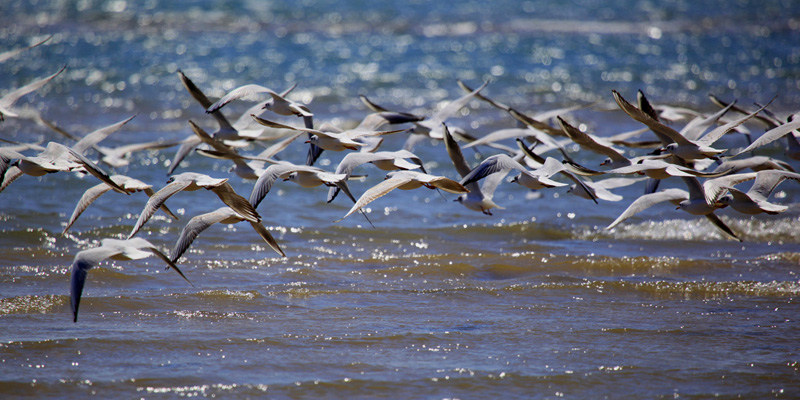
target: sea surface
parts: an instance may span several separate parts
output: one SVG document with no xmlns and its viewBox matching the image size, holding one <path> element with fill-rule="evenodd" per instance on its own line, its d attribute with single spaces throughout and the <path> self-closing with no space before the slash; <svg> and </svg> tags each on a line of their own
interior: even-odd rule
<svg viewBox="0 0 800 400">
<path fill-rule="evenodd" d="M 624 199 L 595 203 L 558 188 L 533 192 L 507 181 L 498 188 L 491 216 L 472 211 L 453 201 L 457 196 L 425 189 L 393 191 L 365 207 L 374 228 L 357 214 L 335 223 L 353 204 L 342 196 L 326 204 L 327 187 L 305 188 L 280 180 L 257 209 L 287 256 L 279 258 L 246 223 L 213 225 L 200 234 L 178 263 L 192 286 L 155 258 L 103 262 L 90 271 L 76 324 L 69 307 L 70 265 L 79 251 L 98 246 L 101 239 L 126 237 L 146 202 L 145 194 L 106 193 L 87 209 L 65 236 L 61 233 L 82 193 L 98 181 L 73 172 L 22 177 L 0 193 L 0 380 L 1 398 L 238 398 L 459 399 L 512 398 L 800 398 L 800 204 L 800 184 L 787 180 L 773 193 L 773 200 L 790 208 L 780 215 L 745 216 L 727 208 L 716 212 L 744 241 L 729 240 L 704 218 L 692 216 L 668 204 L 657 205 L 610 230 L 603 229 L 645 190 L 643 181 L 613 191 Z M 100 144 L 108 147 L 154 140 L 179 141 L 192 135 L 189 119 L 213 133 L 217 126 L 180 84 L 179 70 L 214 100 L 239 85 L 259 84 L 279 91 L 298 84 L 289 97 L 312 110 L 316 122 L 351 128 L 370 112 L 357 97 L 362 95 L 387 108 L 428 116 L 465 93 L 456 81 L 475 87 L 489 80 L 482 94 L 533 116 L 557 108 L 580 106 L 565 116 L 579 128 L 603 137 L 642 128 L 618 109 L 610 93 L 615 89 L 632 102 L 641 89 L 652 103 L 715 112 L 709 93 L 750 110 L 775 98 L 769 109 L 780 116 L 800 111 L 800 3 L 793 1 L 460 1 L 119 1 L 23 1 L 0 3 L 0 52 L 50 40 L 0 64 L 0 95 L 66 67 L 51 83 L 17 102 L 77 137 L 134 115 L 134 119 Z M 158 212 L 138 235 L 168 253 L 189 218 L 223 206 L 214 193 L 202 191 L 176 193 L 166 204 L 181 218 L 177 222 Z M 477 137 L 517 124 L 508 114 L 476 99 L 447 122 Z M 163 187 L 177 147 L 133 153 L 129 166 L 105 169 Z M 233 163 L 192 153 L 175 170 L 224 178 L 246 198 L 255 183 L 228 172 Z M 72 142 L 33 120 L 7 117 L 0 125 L 1 139 L 27 143 Z M 459 179 L 441 141 L 424 140 L 413 149 L 430 173 Z M 367 164 L 356 171 L 366 178 L 349 182 L 356 197 L 384 178 L 385 172 Z M 568 144 L 568 155 L 596 170 L 602 157 Z M 278 157 L 303 164 L 308 146 L 299 138 Z M 800 168 L 800 162 L 786 158 L 783 139 L 757 151 Z M 400 150 L 409 133 L 386 135 L 380 150 Z M 255 102 L 238 100 L 222 110 L 233 121 Z M 748 144 L 742 134 L 724 137 L 716 146 L 735 150 Z M 317 165 L 333 171 L 344 153 L 324 152 Z M 497 149 L 463 150 L 473 165 Z M 261 116 L 301 126 L 301 120 L 267 113 Z M 765 130 L 755 121 L 745 125 L 755 138 Z M 254 155 L 269 141 L 239 150 Z M 625 154 L 640 155 L 653 149 L 627 149 Z M 661 187 L 686 187 L 676 178 Z M 636 140 L 654 139 L 649 131 Z"/>
</svg>

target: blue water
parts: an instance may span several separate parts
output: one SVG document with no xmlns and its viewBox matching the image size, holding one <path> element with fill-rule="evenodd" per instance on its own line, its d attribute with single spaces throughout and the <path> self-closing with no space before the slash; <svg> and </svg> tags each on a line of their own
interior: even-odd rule
<svg viewBox="0 0 800 400">
<path fill-rule="evenodd" d="M 279 182 L 257 210 L 288 256 L 279 259 L 246 223 L 212 227 L 202 233 L 178 264 L 195 286 L 188 285 L 156 259 L 105 262 L 90 271 L 77 325 L 69 309 L 69 267 L 76 252 L 98 245 L 100 239 L 126 237 L 146 201 L 143 194 L 106 194 L 95 202 L 64 237 L 60 234 L 81 194 L 96 180 L 63 172 L 39 178 L 24 176 L 0 193 L 0 397 L 83 398 L 275 397 L 280 398 L 527 398 L 798 397 L 798 331 L 800 185 L 784 181 L 773 200 L 790 208 L 782 215 L 749 217 L 728 209 L 717 212 L 745 241 L 728 240 L 707 222 L 666 205 L 655 207 L 610 231 L 603 230 L 644 190 L 640 184 L 617 190 L 624 200 L 595 204 L 558 188 L 535 194 L 505 182 L 494 197 L 503 208 L 486 217 L 430 190 L 394 191 L 367 207 L 375 230 L 358 214 L 333 224 L 350 209 L 346 199 L 325 203 L 326 190 Z M 781 116 L 800 110 L 800 2 L 782 1 L 464 2 L 248 2 L 6 1 L 0 4 L 0 53 L 51 37 L 48 42 L 0 64 L 0 95 L 67 66 L 63 74 L 19 103 L 78 136 L 136 114 L 134 120 L 102 143 L 109 146 L 160 139 L 179 140 L 191 136 L 188 119 L 213 132 L 217 125 L 186 92 L 176 74 L 180 70 L 213 99 L 240 85 L 255 83 L 279 90 L 298 84 L 290 98 L 311 108 L 318 125 L 352 126 L 367 114 L 359 93 L 386 107 L 427 115 L 463 94 L 456 80 L 475 86 L 491 81 L 483 93 L 531 115 L 564 106 L 586 106 L 570 114 L 571 121 L 602 137 L 642 127 L 619 111 L 610 94 L 615 89 L 632 101 L 640 88 L 653 103 L 716 112 L 708 93 L 750 109 L 777 96 L 770 109 Z M 167 202 L 181 221 L 156 215 L 139 235 L 168 252 L 188 219 L 222 206 L 212 193 L 181 192 Z M 516 123 L 507 115 L 476 99 L 449 123 L 479 137 Z M 175 149 L 134 153 L 131 164 L 114 170 L 162 188 Z M 0 124 L 0 138 L 23 142 L 71 142 L 32 120 L 8 118 Z M 227 178 L 240 195 L 248 196 L 254 184 L 229 173 L 231 163 L 191 154 L 177 169 Z M 425 140 L 414 149 L 431 173 L 458 178 L 441 142 Z M 382 180 L 385 172 L 365 165 L 366 180 L 349 184 L 358 194 Z M 574 159 L 596 169 L 603 157 L 568 146 Z M 301 164 L 308 146 L 297 140 L 280 157 Z M 758 151 L 800 168 L 799 162 L 784 157 L 783 140 Z M 380 150 L 401 149 L 407 134 L 388 135 Z M 344 154 L 325 152 L 317 164 L 332 171 Z M 253 102 L 230 103 L 223 111 L 233 120 Z M 721 139 L 723 149 L 743 146 L 742 136 Z M 473 163 L 495 150 L 464 151 Z M 301 125 L 295 118 L 271 116 L 282 123 Z M 754 136 L 764 131 L 763 126 L 747 123 Z M 684 187 L 679 179 L 665 187 Z"/>
</svg>

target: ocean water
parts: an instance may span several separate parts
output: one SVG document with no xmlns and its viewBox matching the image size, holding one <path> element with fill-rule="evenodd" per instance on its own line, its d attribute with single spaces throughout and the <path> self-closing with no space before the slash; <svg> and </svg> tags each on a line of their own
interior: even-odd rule
<svg viewBox="0 0 800 400">
<path fill-rule="evenodd" d="M 288 257 L 278 257 L 247 224 L 215 225 L 202 232 L 178 263 L 191 286 L 154 257 L 133 261 L 106 261 L 90 271 L 76 324 L 69 309 L 70 264 L 78 251 L 97 246 L 101 239 L 126 237 L 146 202 L 146 195 L 107 193 L 88 208 L 66 235 L 60 234 L 83 192 L 98 181 L 70 172 L 37 177 L 23 176 L 0 193 L 0 398 L 182 398 L 186 397 L 267 398 L 798 398 L 800 269 L 800 185 L 784 181 L 772 198 L 790 209 L 779 215 L 746 216 L 727 209 L 716 212 L 744 241 L 727 240 L 707 220 L 658 204 L 611 230 L 604 230 L 643 190 L 643 183 L 613 190 L 624 199 L 594 203 L 557 188 L 532 192 L 508 181 L 499 187 L 494 200 L 503 207 L 486 216 L 454 203 L 455 195 L 428 190 L 393 191 L 366 207 L 374 228 L 359 214 L 335 223 L 352 206 L 342 196 L 326 204 L 326 188 L 303 188 L 291 182 L 278 182 L 257 210 Z M 715 112 L 709 93 L 751 109 L 776 97 L 770 108 L 781 116 L 800 110 L 800 4 L 788 1 L 582 1 L 429 2 L 91 1 L 7 1 L 0 4 L 0 52 L 51 38 L 44 44 L 0 64 L 0 95 L 66 66 L 66 70 L 42 89 L 17 102 L 78 137 L 134 115 L 134 119 L 101 144 L 111 146 L 155 140 L 181 140 L 192 135 L 188 120 L 214 132 L 216 124 L 180 85 L 179 70 L 213 99 L 240 85 L 255 83 L 279 90 L 298 84 L 289 97 L 314 111 L 316 125 L 353 126 L 369 112 L 357 97 L 361 94 L 386 107 L 428 116 L 462 94 L 458 79 L 474 87 L 490 80 L 483 94 L 532 115 L 563 107 L 582 106 L 567 117 L 586 131 L 606 137 L 642 127 L 616 108 L 611 89 L 633 101 L 640 88 L 653 103 Z M 179 222 L 157 213 L 139 234 L 167 253 L 190 218 L 222 206 L 212 192 L 179 192 L 166 203 L 180 218 Z M 133 153 L 129 166 L 105 169 L 163 188 L 176 148 Z M 478 137 L 516 124 L 508 115 L 476 99 L 447 123 Z M 190 154 L 176 169 L 226 178 L 246 198 L 255 183 L 230 173 L 231 162 Z M 7 117 L 0 125 L 1 139 L 23 142 L 71 142 L 32 120 Z M 430 173 L 458 178 L 441 141 L 425 140 L 413 149 Z M 384 178 L 385 172 L 367 164 L 356 171 L 367 176 L 349 184 L 357 196 Z M 566 148 L 575 160 L 596 170 L 603 158 L 572 145 Z M 279 157 L 302 164 L 308 146 L 297 139 Z M 786 158 L 782 140 L 757 151 L 800 168 L 797 161 Z M 408 134 L 387 135 L 380 150 L 400 150 Z M 344 153 L 325 152 L 317 165 L 333 171 Z M 254 102 L 228 104 L 222 113 L 234 120 Z M 730 135 L 717 144 L 734 150 L 747 144 L 743 135 Z M 497 150 L 463 151 L 473 164 Z M 299 126 L 299 119 L 266 114 L 262 116 Z M 745 125 L 754 136 L 765 130 L 756 122 Z M 685 187 L 681 180 L 666 180 L 663 187 Z M 240 151 L 257 153 L 260 143 Z M 651 150 L 627 149 L 632 156 Z"/>
</svg>

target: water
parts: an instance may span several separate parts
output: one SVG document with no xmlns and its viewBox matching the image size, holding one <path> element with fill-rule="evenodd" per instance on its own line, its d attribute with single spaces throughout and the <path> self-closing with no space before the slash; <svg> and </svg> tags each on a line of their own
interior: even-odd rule
<svg viewBox="0 0 800 400">
<path fill-rule="evenodd" d="M 425 189 L 392 192 L 368 206 L 375 230 L 358 214 L 334 224 L 350 208 L 344 198 L 325 204 L 325 191 L 279 181 L 258 209 L 288 257 L 278 259 L 247 224 L 214 226 L 203 232 L 178 264 L 195 286 L 190 286 L 156 259 L 105 262 L 90 272 L 77 325 L 71 322 L 68 291 L 69 267 L 75 254 L 105 238 L 126 236 L 145 202 L 145 195 L 106 194 L 89 207 L 65 237 L 60 234 L 80 195 L 96 181 L 68 173 L 40 177 L 23 176 L 0 194 L 0 392 L 3 397 L 113 398 L 248 397 L 301 398 L 509 398 L 798 397 L 798 292 L 800 189 L 795 181 L 781 184 L 774 200 L 791 208 L 781 215 L 749 217 L 725 209 L 718 213 L 745 241 L 725 240 L 710 223 L 662 204 L 609 231 L 603 230 L 643 190 L 640 184 L 615 191 L 626 199 L 597 205 L 558 188 L 540 192 L 539 199 L 514 184 L 501 184 L 495 200 L 505 208 L 485 217 Z M 641 127 L 618 111 L 609 92 L 615 88 L 631 101 L 639 88 L 655 103 L 714 110 L 706 96 L 709 92 L 747 107 L 779 95 L 772 107 L 779 113 L 795 112 L 800 104 L 800 35 L 795 2 L 578 2 L 569 8 L 558 2 L 461 2 L 457 8 L 445 2 L 162 2 L 154 1 L 4 2 L 0 7 L 0 44 L 3 50 L 23 46 L 52 35 L 48 43 L 0 65 L 0 93 L 67 66 L 67 70 L 42 90 L 19 101 L 79 136 L 135 114 L 135 119 L 103 144 L 114 145 L 164 138 L 178 140 L 191 135 L 188 119 L 212 131 L 216 125 L 186 93 L 176 75 L 180 69 L 212 98 L 247 82 L 279 89 L 298 83 L 292 98 L 307 104 L 319 122 L 353 125 L 367 113 L 357 96 L 364 93 L 379 104 L 426 115 L 461 94 L 457 78 L 475 86 L 490 78 L 485 94 L 530 113 L 579 104 L 592 105 L 571 115 L 590 132 L 606 136 Z M 168 252 L 187 219 L 220 206 L 215 195 L 201 191 L 176 194 L 168 203 L 181 222 L 157 214 L 139 234 Z M 162 188 L 175 148 L 135 154 L 130 165 L 114 170 Z M 514 125 L 508 116 L 477 101 L 449 123 L 479 136 Z M 227 173 L 231 164 L 192 154 L 178 169 L 229 178 L 236 191 L 247 196 L 254 184 Z M 0 124 L 0 137 L 20 141 L 64 140 L 31 121 L 9 118 Z M 432 173 L 457 177 L 441 143 L 423 141 L 415 150 Z M 383 171 L 365 165 L 366 181 L 350 183 L 357 194 L 384 178 Z M 294 142 L 281 156 L 296 163 L 304 161 L 306 146 Z M 573 157 L 593 168 L 602 158 L 570 147 Z M 332 170 L 343 155 L 326 151 L 318 164 Z M 382 150 L 400 149 L 406 137 L 387 136 Z M 783 159 L 782 141 L 759 152 Z M 722 139 L 723 149 L 743 146 L 741 136 Z M 245 102 L 225 108 L 231 118 L 246 110 Z M 664 186 L 683 187 L 679 179 Z"/>
</svg>

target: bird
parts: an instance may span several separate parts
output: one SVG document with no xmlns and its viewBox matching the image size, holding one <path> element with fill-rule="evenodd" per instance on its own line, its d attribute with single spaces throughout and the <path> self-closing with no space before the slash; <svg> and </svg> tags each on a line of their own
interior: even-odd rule
<svg viewBox="0 0 800 400">
<path fill-rule="evenodd" d="M 796 181 L 800 181 L 800 174 L 794 172 L 779 170 L 763 170 L 756 173 L 755 181 L 748 191 L 744 192 L 731 186 L 725 188 L 731 196 L 722 196 L 719 201 L 724 204 L 743 214 L 752 215 L 763 213 L 774 215 L 788 210 L 788 206 L 775 204 L 768 201 L 769 196 L 777 187 L 782 182 L 787 179 L 791 179 Z"/>
<path fill-rule="evenodd" d="M 174 247 L 170 253 L 169 260 L 174 263 L 180 258 L 191 245 L 197 236 L 206 229 L 215 223 L 232 224 L 244 221 L 248 221 L 261 238 L 277 253 L 282 257 L 286 257 L 286 255 L 273 237 L 260 221 L 255 221 L 242 215 L 231 208 L 226 206 L 211 212 L 199 215 L 192 218 L 184 227 Z"/>
<path fill-rule="evenodd" d="M 621 177 L 619 178 L 610 178 L 597 181 L 580 181 L 582 184 L 572 184 L 567 190 L 567 192 L 582 198 L 594 200 L 599 199 L 612 202 L 621 201 L 623 197 L 610 191 L 613 189 L 629 186 L 646 178 L 642 177 L 638 178 Z"/>
<path fill-rule="evenodd" d="M 107 183 L 100 183 L 86 190 L 78 202 L 70 218 L 62 232 L 64 236 L 83 212 L 96 200 L 101 196 L 112 189 Z M 155 193 L 152 188 L 152 186 L 141 181 L 124 175 L 111 175 L 110 179 L 128 192 L 133 193 L 142 191 L 150 197 Z M 175 220 L 179 218 L 163 203 L 160 207 L 161 210 Z"/>
<path fill-rule="evenodd" d="M 272 164 L 263 171 L 254 185 L 249 200 L 250 204 L 256 209 L 269 192 L 277 180 L 292 181 L 305 188 L 311 188 L 323 185 L 337 188 L 343 192 L 355 203 L 356 199 L 352 194 L 346 182 L 347 178 L 346 174 L 338 174 L 329 172 L 317 167 L 305 165 L 298 165 L 287 161 L 271 160 L 266 160 Z M 362 212 L 365 218 L 374 229 L 374 226 L 366 214 Z"/>
<path fill-rule="evenodd" d="M 385 180 L 370 188 L 363 194 L 349 211 L 341 218 L 333 222 L 338 222 L 346 218 L 375 200 L 385 195 L 394 189 L 411 190 L 422 187 L 426 187 L 431 189 L 438 188 L 450 193 L 459 194 L 468 193 L 469 190 L 457 182 L 443 176 L 432 175 L 410 170 L 401 170 L 388 173 Z"/>
<path fill-rule="evenodd" d="M 318 167 L 303 165 L 299 165 L 286 161 L 282 161 L 272 160 L 273 164 L 266 168 L 255 183 L 249 199 L 250 204 L 254 207 L 257 207 L 269 192 L 278 179 L 290 180 L 306 188 L 310 188 L 322 185 L 339 187 L 345 191 L 345 193 L 350 193 L 345 181 L 347 177 L 345 174 L 336 174 L 325 171 Z"/>
<path fill-rule="evenodd" d="M 722 163 L 718 164 L 716 168 L 711 172 L 727 171 L 729 173 L 736 173 L 745 169 L 750 169 L 754 171 L 758 171 L 770 169 L 784 170 L 794 172 L 793 167 L 785 161 L 765 156 L 753 156 L 745 158 L 737 159 L 732 159 L 729 157 L 723 158 Z"/>
<path fill-rule="evenodd" d="M 313 117 L 313 113 L 306 106 L 290 100 L 286 99 L 284 94 L 280 94 L 267 87 L 255 84 L 248 84 L 232 89 L 216 102 L 207 107 L 206 112 L 212 113 L 220 109 L 226 105 L 236 100 L 243 99 L 248 99 L 263 93 L 267 94 L 271 97 L 270 101 L 262 103 L 262 108 L 269 110 L 277 114 L 286 116 Z"/>
<path fill-rule="evenodd" d="M 0 97 L 0 122 L 3 122 L 5 116 L 12 117 L 20 117 L 19 110 L 13 108 L 14 104 L 22 97 L 41 88 L 64 71 L 67 67 L 64 66 L 53 74 L 44 78 L 36 80 L 12 91 Z"/>
<path fill-rule="evenodd" d="M 718 194 L 722 192 L 721 188 L 748 179 L 753 179 L 755 174 L 747 174 L 747 176 L 736 177 L 728 176 L 706 180 L 702 185 L 696 177 L 681 177 L 689 191 L 673 188 L 640 196 L 614 221 L 604 229 L 610 230 L 626 219 L 656 204 L 668 201 L 676 205 L 678 209 L 697 216 L 703 216 L 718 228 L 728 237 L 738 241 L 743 241 L 713 212 L 728 205 L 720 200 Z"/>
<path fill-rule="evenodd" d="M 482 90 L 490 83 L 486 81 L 478 88 L 452 101 L 429 117 L 418 121 L 414 122 L 415 127 L 402 149 L 412 151 L 416 142 L 427 137 L 439 140 L 444 140 L 444 133 L 442 129 L 442 124 L 448 119 L 454 116 Z M 362 95 L 360 98 L 365 105 L 372 110 L 378 112 L 390 111 L 370 101 L 367 97 Z M 464 136 L 465 132 L 458 132 L 458 134 Z"/>
<path fill-rule="evenodd" d="M 230 170 L 242 178 L 256 180 L 264 171 L 266 162 L 272 162 L 277 154 L 287 148 L 289 144 L 302 134 L 302 132 L 298 132 L 287 137 L 273 144 L 255 156 L 249 156 L 240 154 L 237 150 L 219 141 L 215 140 L 207 133 L 193 122 L 189 119 L 189 123 L 196 135 L 204 142 L 210 145 L 213 149 L 197 149 L 196 151 L 203 155 L 214 158 L 223 159 L 227 159 L 233 162 L 235 166 Z"/>
<path fill-rule="evenodd" d="M 366 163 L 370 163 L 382 170 L 389 171 L 400 169 L 407 170 L 419 169 L 423 172 L 427 172 L 418 156 L 407 150 L 402 150 L 395 151 L 385 151 L 372 153 L 358 152 L 349 153 L 338 163 L 335 173 L 345 175 L 345 180 L 349 178 L 355 168 Z M 338 187 L 330 187 L 328 194 L 327 202 L 331 202 L 336 196 L 340 190 Z"/>
<path fill-rule="evenodd" d="M 481 185 L 476 182 L 470 183 L 464 187 L 469 191 L 453 200 L 471 210 L 480 212 L 486 215 L 492 215 L 491 210 L 495 208 L 500 209 L 504 208 L 493 201 L 494 192 L 501 182 L 505 175 L 494 174 L 491 176 L 487 177 Z M 459 175 L 462 179 L 470 173 L 472 169 L 464 157 L 460 147 L 451 134 L 449 129 L 444 122 L 442 128 L 444 135 L 444 141 L 446 150 L 450 159 Z"/>
<path fill-rule="evenodd" d="M 706 158 L 714 158 L 726 151 L 726 149 L 717 149 L 710 146 L 724 135 L 762 111 L 766 106 L 742 118 L 738 119 L 716 128 L 697 140 L 690 140 L 674 129 L 655 120 L 649 115 L 626 101 L 615 89 L 613 95 L 618 105 L 623 111 L 634 119 L 648 126 L 664 143 L 669 143 L 656 151 L 660 154 L 667 153 L 688 161 Z"/>
<path fill-rule="evenodd" d="M 191 285 L 189 280 L 170 258 L 165 255 L 155 246 L 146 240 L 141 238 L 123 240 L 107 238 L 101 240 L 100 246 L 80 251 L 75 255 L 71 268 L 70 303 L 73 316 L 73 322 L 77 322 L 79 306 L 88 271 L 105 259 L 122 260 L 136 260 L 145 258 L 151 255 L 155 255 L 166 263 L 168 267 L 174 269 L 185 280 Z"/>
<path fill-rule="evenodd" d="M 180 191 L 194 191 L 202 189 L 210 190 L 216 194 L 223 202 L 249 221 L 254 222 L 260 222 L 260 217 L 248 200 L 237 194 L 229 183 L 227 178 L 219 179 L 203 174 L 191 172 L 186 172 L 169 177 L 167 185 L 152 195 L 147 202 L 128 238 L 132 238 L 166 200 Z"/>
<path fill-rule="evenodd" d="M 66 146 L 56 142 L 49 142 L 43 151 L 34 156 L 27 156 L 17 153 L 10 158 L 16 158 L 8 167 L 4 175 L 0 191 L 4 190 L 8 185 L 23 175 L 41 176 L 51 173 L 72 171 L 89 173 L 109 185 L 113 190 L 125 194 L 130 194 L 112 180 L 107 173 L 93 162 L 72 148 Z M 11 152 L 5 151 L 7 157 Z"/>
<path fill-rule="evenodd" d="M 623 155 L 617 150 L 613 148 L 609 145 L 598 142 L 599 138 L 594 138 L 574 127 L 564 120 L 561 116 L 557 116 L 557 120 L 562 129 L 570 139 L 582 147 L 589 150 L 607 157 L 605 161 L 601 164 L 613 168 L 631 165 L 632 161 Z"/>
<path fill-rule="evenodd" d="M 233 124 L 222 114 L 221 110 L 216 109 L 207 113 L 215 119 L 218 125 L 218 129 L 210 134 L 214 141 L 220 142 L 245 140 L 249 141 L 261 139 L 265 128 L 252 129 L 253 123 L 250 114 L 260 115 L 264 111 L 263 104 L 259 103 L 246 111 Z M 173 174 L 178 165 L 189 153 L 204 141 L 193 135 L 184 139 L 169 166 L 167 175 Z M 182 71 L 178 71 L 178 76 L 187 92 L 202 106 L 204 110 L 208 110 L 213 104 L 197 86 Z M 295 84 L 279 95 L 287 96 L 295 87 Z"/>
<path fill-rule="evenodd" d="M 379 136 L 401 132 L 407 129 L 402 129 L 383 131 L 379 131 L 368 129 L 359 129 L 359 128 L 337 132 L 305 128 L 295 127 L 275 122 L 252 115 L 253 119 L 260 124 L 270 127 L 280 129 L 287 129 L 306 132 L 311 135 L 306 143 L 311 143 L 324 150 L 334 151 L 357 150 L 361 147 L 367 146 L 365 143 L 356 141 L 356 139 L 369 136 Z"/>
</svg>

